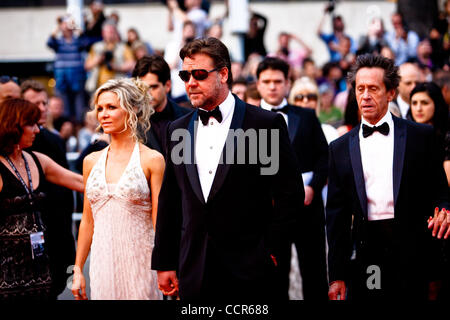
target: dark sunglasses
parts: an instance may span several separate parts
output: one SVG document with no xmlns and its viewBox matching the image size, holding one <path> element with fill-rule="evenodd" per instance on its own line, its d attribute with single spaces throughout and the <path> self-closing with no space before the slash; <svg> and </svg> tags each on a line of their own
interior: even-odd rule
<svg viewBox="0 0 450 320">
<path fill-rule="evenodd" d="M 316 101 L 318 98 L 319 97 L 315 94 L 311 93 L 306 95 L 300 94 L 296 95 L 294 98 L 295 101 L 303 101 L 305 97 L 306 99 L 307 97 L 307 101 Z"/>
<path fill-rule="evenodd" d="M 184 70 L 179 71 L 179 76 L 184 82 L 188 82 L 190 79 L 191 75 L 196 80 L 204 80 L 208 77 L 209 73 L 219 70 L 216 68 L 213 69 L 209 71 L 208 71 L 204 69 L 195 69 L 190 71 Z"/>
<path fill-rule="evenodd" d="M 7 75 L 4 75 L 0 76 L 0 83 L 4 84 L 5 83 L 10 82 L 8 81 L 16 82 L 14 83 L 19 84 L 19 81 L 17 77 L 11 77 Z"/>
</svg>

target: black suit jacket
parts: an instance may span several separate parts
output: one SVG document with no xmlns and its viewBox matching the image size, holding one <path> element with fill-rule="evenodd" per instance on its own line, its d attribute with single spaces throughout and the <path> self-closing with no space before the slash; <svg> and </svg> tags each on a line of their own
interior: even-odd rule
<svg viewBox="0 0 450 320">
<path fill-rule="evenodd" d="M 305 299 L 327 299 L 328 286 L 326 260 L 325 216 L 322 195 L 322 190 L 327 181 L 328 169 L 328 144 L 314 110 L 296 106 L 288 105 L 287 109 L 289 138 L 296 154 L 301 172 L 312 172 L 312 179 L 307 183 L 314 191 L 314 196 L 311 203 L 306 207 L 303 214 L 299 216 L 299 220 L 292 236 L 298 253 L 299 265 L 303 279 L 303 291 Z M 291 263 L 290 247 L 289 245 L 285 261 L 286 269 L 286 278 L 288 277 Z"/>
<path fill-rule="evenodd" d="M 425 280 L 426 274 L 433 275 L 434 271 L 430 270 L 438 258 L 436 239 L 432 239 L 430 230 L 427 230 L 427 218 L 432 215 L 436 206 L 448 208 L 448 187 L 442 164 L 437 157 L 432 128 L 405 120 L 393 116 L 394 126 L 393 192 L 394 200 L 394 245 L 401 279 L 411 282 Z M 356 248 L 356 262 L 364 251 L 366 243 L 367 210 L 367 200 L 358 135 L 360 124 L 348 133 L 330 144 L 328 195 L 326 213 L 329 250 L 328 258 L 329 264 L 329 281 L 346 280 L 353 248 Z"/>
<path fill-rule="evenodd" d="M 263 166 L 260 160 L 253 164 L 247 160 L 244 164 L 236 164 L 236 144 L 234 148 L 235 154 L 233 164 L 219 164 L 208 199 L 204 199 L 194 158 L 195 153 L 194 132 L 198 117 L 196 110 L 172 123 L 169 128 L 169 137 L 176 129 L 185 129 L 191 135 L 183 142 L 192 151 L 185 154 L 190 163 L 174 164 L 172 157 L 167 157 L 165 174 L 159 198 L 155 245 L 152 255 L 152 268 L 156 270 L 178 270 L 180 294 L 181 298 L 204 298 L 199 296 L 204 274 L 208 272 L 210 253 L 217 257 L 215 263 L 221 265 L 226 271 L 226 276 L 244 282 L 259 279 L 269 278 L 274 266 L 269 254 L 277 255 L 278 248 L 283 244 L 297 215 L 301 214 L 304 194 L 300 172 L 289 140 L 285 122 L 282 116 L 244 103 L 235 96 L 236 103 L 230 129 L 275 129 L 279 134 L 279 169 L 275 175 L 261 175 L 260 170 Z M 168 141 L 168 151 L 170 155 L 178 143 L 178 141 Z M 245 143 L 246 155 L 249 150 L 249 144 Z M 263 139 L 258 132 L 258 140 Z M 259 143 L 255 144 L 259 153 Z"/>
<path fill-rule="evenodd" d="M 146 145 L 152 149 L 156 150 L 162 154 L 166 158 L 167 147 L 167 143 L 160 143 L 158 140 L 157 135 L 153 126 L 151 126 L 149 131 L 147 131 L 146 136 Z M 164 111 L 170 113 L 170 121 L 177 119 L 191 112 L 189 109 L 181 107 L 169 98 L 168 97 L 166 106 Z M 168 125 L 171 123 L 169 121 L 161 130 L 167 133 Z M 154 120 L 150 117 L 151 125 Z"/>
<path fill-rule="evenodd" d="M 308 185 L 314 189 L 314 193 L 321 198 L 322 189 L 327 182 L 328 164 L 328 144 L 314 110 L 296 106 L 288 105 L 287 109 L 289 138 L 298 159 L 300 169 L 302 173 L 312 171 L 313 175 L 311 182 Z"/>
</svg>

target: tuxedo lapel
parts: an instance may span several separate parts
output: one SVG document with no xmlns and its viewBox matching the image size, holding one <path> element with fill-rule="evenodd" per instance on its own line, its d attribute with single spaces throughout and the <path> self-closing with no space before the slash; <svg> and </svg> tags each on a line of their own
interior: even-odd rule
<svg viewBox="0 0 450 320">
<path fill-rule="evenodd" d="M 192 187 L 194 192 L 202 203 L 205 204 L 205 201 L 201 187 L 197 167 L 195 161 L 195 137 L 198 124 L 198 114 L 196 109 L 193 113 L 190 121 L 188 127 L 190 143 L 190 157 L 189 162 L 185 164 L 187 175 Z"/>
<path fill-rule="evenodd" d="M 356 189 L 362 210 L 365 217 L 367 217 L 368 212 L 367 211 L 367 198 L 363 171 L 361 158 L 361 154 L 359 140 L 359 125 L 358 128 L 350 135 L 349 140 L 349 148 L 351 164 L 352 166 Z"/>
<path fill-rule="evenodd" d="M 236 154 L 237 142 L 236 136 L 233 134 L 234 130 L 242 128 L 243 119 L 245 114 L 246 106 L 244 102 L 234 96 L 235 100 L 235 106 L 232 120 L 230 125 L 230 129 L 228 133 L 226 141 L 221 154 L 221 160 L 218 165 L 212 186 L 208 197 L 208 201 L 213 198 L 220 189 L 226 177 L 231 165 L 231 164 L 226 162 L 228 158 L 235 159 L 234 155 Z M 230 143 L 233 143 L 233 158 L 226 154 L 227 147 Z"/>
<path fill-rule="evenodd" d="M 406 127 L 404 123 L 397 118 L 393 116 L 394 126 L 394 148 L 393 171 L 393 183 L 394 207 L 397 202 L 402 175 L 404 161 L 406 142 Z"/>
<path fill-rule="evenodd" d="M 292 108 L 297 108 L 294 106 L 289 105 L 288 111 L 287 116 L 288 114 L 288 130 L 289 138 L 291 143 L 293 142 L 296 135 L 297 134 L 300 123 L 300 115 L 292 111 Z"/>
</svg>

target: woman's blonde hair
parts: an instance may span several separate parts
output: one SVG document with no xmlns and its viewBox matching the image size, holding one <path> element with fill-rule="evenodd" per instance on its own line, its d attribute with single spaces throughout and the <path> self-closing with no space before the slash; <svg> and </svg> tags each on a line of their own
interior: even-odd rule
<svg viewBox="0 0 450 320">
<path fill-rule="evenodd" d="M 92 104 L 94 114 L 97 116 L 97 107 L 99 96 L 105 92 L 112 92 L 116 94 L 121 108 L 127 111 L 128 115 L 125 124 L 125 131 L 130 125 L 132 133 L 134 139 L 145 143 L 146 132 L 150 129 L 150 116 L 155 112 L 150 103 L 152 99 L 148 92 L 149 88 L 143 81 L 138 78 L 121 78 L 119 79 L 113 79 L 109 80 L 97 89 L 93 97 Z M 96 129 L 99 130 L 100 126 Z"/>
<path fill-rule="evenodd" d="M 314 80 L 309 77 L 305 76 L 303 76 L 295 81 L 292 86 L 288 99 L 289 104 L 295 105 L 295 97 L 298 93 L 300 91 L 307 90 L 308 92 L 316 94 L 318 98 L 317 103 L 316 112 L 319 112 L 320 108 L 320 99 L 319 90 L 317 84 Z"/>
</svg>

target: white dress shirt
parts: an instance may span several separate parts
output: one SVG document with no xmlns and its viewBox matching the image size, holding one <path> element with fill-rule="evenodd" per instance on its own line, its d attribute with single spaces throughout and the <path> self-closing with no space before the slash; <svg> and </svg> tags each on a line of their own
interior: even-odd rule
<svg viewBox="0 0 450 320">
<path fill-rule="evenodd" d="M 222 121 L 220 124 L 214 117 L 210 117 L 206 125 L 205 125 L 199 120 L 196 134 L 195 147 L 195 159 L 199 176 L 200 183 L 205 201 L 207 201 L 214 179 L 216 171 L 218 166 L 234 112 L 235 100 L 230 91 L 227 97 L 222 104 L 218 106 L 222 114 Z"/>
<path fill-rule="evenodd" d="M 407 114 L 410 108 L 410 105 L 406 102 L 399 96 L 398 96 L 396 101 L 401 113 L 401 117 L 404 119 L 406 119 Z"/>
<path fill-rule="evenodd" d="M 385 116 L 375 125 L 378 126 L 386 122 L 389 124 L 389 134 L 386 136 L 376 131 L 365 139 L 362 134 L 362 124 L 374 127 L 362 117 L 359 135 L 360 142 L 361 158 L 365 183 L 366 192 L 368 204 L 368 221 L 377 220 L 390 219 L 394 218 L 393 178 L 393 164 L 394 142 L 394 126 L 392 116 L 390 112 L 386 112 Z"/>
<path fill-rule="evenodd" d="M 271 108 L 278 109 L 279 109 L 283 107 L 288 104 L 286 98 L 284 98 L 282 102 L 277 106 L 272 106 L 274 105 L 269 104 L 263 99 L 261 99 L 261 108 L 265 110 L 271 111 L 273 109 Z M 288 125 L 288 116 L 287 114 L 282 112 L 277 112 L 279 113 L 283 116 L 285 120 L 287 125 Z"/>
</svg>

